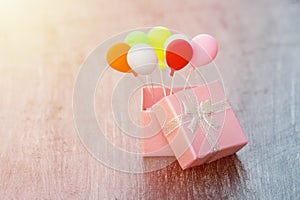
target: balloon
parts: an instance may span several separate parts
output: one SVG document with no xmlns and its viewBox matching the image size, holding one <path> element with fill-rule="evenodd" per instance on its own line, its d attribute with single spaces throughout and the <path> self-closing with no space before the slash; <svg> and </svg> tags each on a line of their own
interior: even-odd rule
<svg viewBox="0 0 300 200">
<path fill-rule="evenodd" d="M 164 48 L 165 49 L 167 49 L 167 46 L 173 41 L 177 39 L 182 39 L 188 41 L 189 41 L 188 37 L 186 35 L 180 34 L 175 34 L 171 36 L 165 41 Z"/>
<path fill-rule="evenodd" d="M 173 76 L 174 72 L 183 68 L 189 63 L 193 55 L 193 50 L 191 46 L 188 41 L 182 39 L 179 39 L 172 41 L 168 46 L 166 50 L 166 60 L 168 65 L 171 69 L 171 71 L 170 75 Z"/>
<path fill-rule="evenodd" d="M 152 73 L 157 66 L 158 62 L 157 56 L 155 50 L 150 46 L 146 44 L 137 44 L 130 49 L 127 55 L 127 60 L 130 67 L 137 73 L 143 75 L 148 75 Z"/>
<path fill-rule="evenodd" d="M 191 62 L 193 68 L 202 66 L 209 63 L 216 57 L 218 50 L 218 46 L 216 41 L 212 36 L 205 34 L 201 34 L 196 36 L 192 39 L 191 44 L 193 48 L 194 53 Z"/>
<path fill-rule="evenodd" d="M 165 57 L 165 53 L 164 46 L 166 40 L 171 36 L 171 32 L 167 28 L 160 26 L 158 26 L 153 28 L 148 32 L 148 36 L 150 40 L 151 45 L 154 49 L 157 55 L 159 62 L 159 69 L 162 70 L 165 68 L 165 65 L 163 61 Z"/>
<path fill-rule="evenodd" d="M 150 45 L 150 41 L 148 37 L 144 32 L 140 31 L 134 31 L 130 33 L 129 33 L 125 39 L 124 42 L 131 46 L 133 46 L 137 44 L 142 43 Z"/>
<path fill-rule="evenodd" d="M 135 76 L 137 75 L 130 67 L 127 62 L 127 54 L 130 48 L 130 47 L 128 44 L 124 43 L 117 43 L 110 47 L 106 55 L 106 58 L 109 65 L 114 69 L 121 72 L 126 72 L 126 73 L 130 72 L 134 74 Z"/>
</svg>

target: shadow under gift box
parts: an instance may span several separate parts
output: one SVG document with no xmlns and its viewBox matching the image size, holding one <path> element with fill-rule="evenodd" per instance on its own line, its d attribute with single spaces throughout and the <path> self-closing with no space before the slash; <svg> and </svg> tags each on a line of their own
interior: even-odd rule
<svg viewBox="0 0 300 200">
<path fill-rule="evenodd" d="M 143 91 L 143 107 L 147 109 L 142 111 L 142 120 L 144 123 L 152 121 L 150 129 L 143 129 L 143 133 L 146 137 L 149 136 L 147 140 L 142 140 L 142 144 L 145 155 L 149 153 L 153 152 L 152 156 L 168 156 L 175 155 L 181 167 L 184 169 L 210 162 L 235 153 L 248 143 L 248 142 L 232 109 L 227 101 L 223 90 L 218 81 L 180 91 L 177 90 L 175 94 L 164 97 L 161 88 L 155 88 L 155 95 L 153 104 L 149 103 L 148 99 L 153 97 L 144 95 L 149 92 Z M 148 120 L 147 116 L 152 116 Z M 153 108 L 149 110 L 146 108 Z"/>
</svg>

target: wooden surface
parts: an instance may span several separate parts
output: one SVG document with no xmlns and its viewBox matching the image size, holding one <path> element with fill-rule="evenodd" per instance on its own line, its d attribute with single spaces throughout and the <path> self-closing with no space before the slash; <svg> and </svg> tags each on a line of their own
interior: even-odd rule
<svg viewBox="0 0 300 200">
<path fill-rule="evenodd" d="M 0 14 L 0 199 L 300 199 L 300 60 L 300 4 L 298 0 L 280 1 L 199 1 L 195 0 L 185 3 L 178 1 L 110 1 L 23 1 L 14 0 L 1 3 Z M 72 99 L 74 83 L 83 60 L 96 45 L 118 32 L 136 27 L 152 26 L 160 24 L 192 36 L 205 32 L 215 35 L 220 45 L 220 52 L 216 60 L 221 72 L 228 97 L 249 140 L 249 144 L 237 154 L 212 163 L 183 171 L 176 162 L 158 171 L 141 174 L 136 174 L 120 172 L 102 165 L 89 154 L 80 141 L 75 129 L 72 110 Z"/>
</svg>

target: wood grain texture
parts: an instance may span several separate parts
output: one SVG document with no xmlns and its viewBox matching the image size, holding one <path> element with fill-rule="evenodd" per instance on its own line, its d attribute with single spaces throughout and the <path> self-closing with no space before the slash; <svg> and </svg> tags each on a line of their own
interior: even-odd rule
<svg viewBox="0 0 300 200">
<path fill-rule="evenodd" d="M 300 199 L 300 65 L 300 2 L 296 0 L 282 1 L 201 1 L 193 0 L 186 3 L 179 1 L 113 1 L 33 1 L 15 1 L 4 2 L 0 9 L 0 179 L 0 199 Z M 205 165 L 183 171 L 176 162 L 158 171 L 141 174 L 134 174 L 119 172 L 104 166 L 92 157 L 81 144 L 75 129 L 72 110 L 72 98 L 74 83 L 81 64 L 90 51 L 99 43 L 114 34 L 131 28 L 157 25 L 160 24 L 192 36 L 204 32 L 214 35 L 220 43 L 220 52 L 216 61 L 224 80 L 227 95 L 249 140 L 249 144 L 237 154 Z"/>
</svg>

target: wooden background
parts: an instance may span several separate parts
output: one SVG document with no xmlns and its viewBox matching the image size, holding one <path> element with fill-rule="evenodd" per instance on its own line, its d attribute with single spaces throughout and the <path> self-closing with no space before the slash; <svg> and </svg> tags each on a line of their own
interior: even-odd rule
<svg viewBox="0 0 300 200">
<path fill-rule="evenodd" d="M 300 2 L 296 0 L 244 1 L 235 0 L 223 1 L 204 1 L 194 0 L 185 2 L 181 1 L 119 1 L 115 0 L 105 1 L 33 1 L 1 1 L 0 13 L 0 199 L 300 199 L 300 60 Z M 205 32 L 216 37 L 220 45 L 220 52 L 216 60 L 222 75 L 228 97 L 249 140 L 249 144 L 237 154 L 212 163 L 183 171 L 176 162 L 158 171 L 141 174 L 124 173 L 106 167 L 97 161 L 89 154 L 81 143 L 75 129 L 72 111 L 72 96 L 75 79 L 80 69 L 80 65 L 97 44 L 119 32 L 133 28 L 162 25 L 193 36 Z"/>
</svg>

